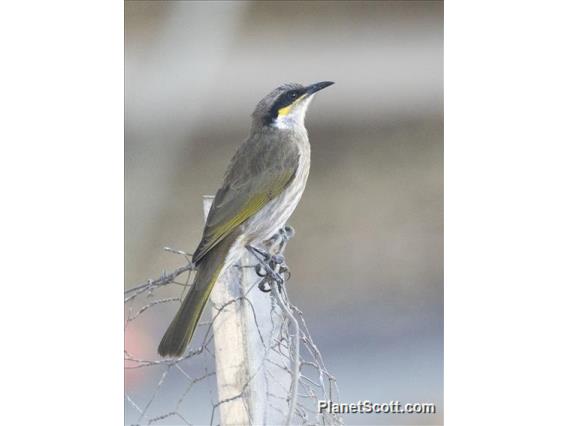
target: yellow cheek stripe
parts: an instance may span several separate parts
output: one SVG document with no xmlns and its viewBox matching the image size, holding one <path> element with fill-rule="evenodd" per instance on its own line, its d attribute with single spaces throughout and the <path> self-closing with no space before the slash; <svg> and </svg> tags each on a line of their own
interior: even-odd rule
<svg viewBox="0 0 568 426">
<path fill-rule="evenodd" d="M 306 97 L 306 95 L 304 94 L 289 105 L 278 110 L 278 116 L 281 117 L 288 115 L 291 111 L 300 101 Z"/>
<path fill-rule="evenodd" d="M 278 116 L 280 117 L 288 115 L 291 109 L 293 104 L 291 104 L 287 106 L 278 110 Z"/>
</svg>

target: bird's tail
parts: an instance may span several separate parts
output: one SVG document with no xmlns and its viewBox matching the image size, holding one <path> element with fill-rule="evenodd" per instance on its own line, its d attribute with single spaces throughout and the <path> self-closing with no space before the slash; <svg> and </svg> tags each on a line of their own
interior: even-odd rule
<svg viewBox="0 0 568 426">
<path fill-rule="evenodd" d="M 208 253 L 201 261 L 198 267 L 196 276 L 192 285 L 181 306 L 164 335 L 158 348 L 158 352 L 162 357 L 173 356 L 178 357 L 182 355 L 190 341 L 193 335 L 212 289 L 223 269 L 224 264 L 233 239 L 227 236 L 224 241 L 221 242 Z"/>
</svg>

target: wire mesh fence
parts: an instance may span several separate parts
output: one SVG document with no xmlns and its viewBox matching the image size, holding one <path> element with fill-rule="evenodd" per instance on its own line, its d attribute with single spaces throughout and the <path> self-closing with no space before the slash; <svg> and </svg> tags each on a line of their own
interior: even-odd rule
<svg viewBox="0 0 568 426">
<path fill-rule="evenodd" d="M 249 424 L 338 425 L 343 423 L 339 415 L 318 411 L 318 400 L 339 402 L 339 390 L 335 379 L 326 368 L 323 358 L 310 333 L 301 310 L 290 302 L 284 283 L 291 278 L 283 259 L 266 264 L 270 271 L 260 265 L 262 261 L 257 252 L 251 252 L 241 263 L 230 268 L 216 287 L 223 287 L 223 293 L 212 293 L 209 318 L 204 314 L 194 338 L 183 356 L 175 359 L 146 358 L 125 348 L 125 370 L 147 369 L 154 381 L 150 391 L 139 395 L 125 392 L 125 407 L 127 423 L 136 425 L 167 424 Z M 164 249 L 183 260 L 184 264 L 170 273 L 127 290 L 125 294 L 125 336 L 144 316 L 166 304 L 179 304 L 191 283 L 194 270 L 188 253 L 170 248 Z M 269 248 L 273 255 L 282 255 L 290 234 L 275 235 Z M 163 293 L 174 287 L 179 293 L 179 297 L 164 297 Z M 242 330 L 235 329 L 235 323 L 240 321 Z"/>
</svg>

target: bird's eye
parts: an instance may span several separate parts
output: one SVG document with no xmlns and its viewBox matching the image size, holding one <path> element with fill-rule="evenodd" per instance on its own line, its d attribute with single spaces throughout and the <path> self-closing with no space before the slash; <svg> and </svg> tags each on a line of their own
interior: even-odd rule
<svg viewBox="0 0 568 426">
<path fill-rule="evenodd" d="M 298 93 L 297 92 L 294 92 L 290 93 L 290 96 L 292 99 L 296 99 L 298 97 Z"/>
</svg>

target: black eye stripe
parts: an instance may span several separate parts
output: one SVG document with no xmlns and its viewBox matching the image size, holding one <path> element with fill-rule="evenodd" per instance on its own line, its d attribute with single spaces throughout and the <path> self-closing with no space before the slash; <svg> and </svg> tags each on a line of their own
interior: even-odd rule
<svg viewBox="0 0 568 426">
<path fill-rule="evenodd" d="M 287 106 L 291 104 L 307 91 L 304 89 L 292 89 L 280 95 L 270 110 L 268 115 L 265 120 L 266 123 L 269 123 L 275 120 L 278 115 L 278 110 Z"/>
<path fill-rule="evenodd" d="M 296 99 L 298 98 L 299 94 L 297 91 L 290 91 L 281 95 L 275 104 L 279 106 L 279 108 L 281 108 L 287 106 L 291 103 Z"/>
</svg>

